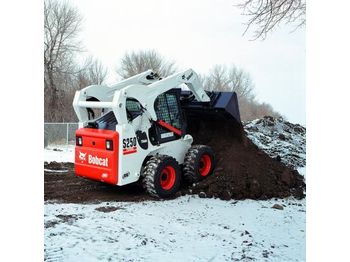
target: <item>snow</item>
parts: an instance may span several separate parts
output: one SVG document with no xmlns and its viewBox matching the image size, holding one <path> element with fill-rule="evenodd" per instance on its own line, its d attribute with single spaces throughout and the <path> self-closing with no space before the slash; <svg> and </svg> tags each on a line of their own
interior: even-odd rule
<svg viewBox="0 0 350 262">
<path fill-rule="evenodd" d="M 305 180 L 306 178 L 306 167 L 298 167 L 297 170 L 300 174 L 300 175 L 304 176 Z"/>
<path fill-rule="evenodd" d="M 67 204 L 45 203 L 45 258 L 63 261 L 164 261 L 165 257 L 167 261 L 232 261 L 239 260 L 248 261 L 250 257 L 257 261 L 305 261 L 305 200 L 285 199 L 281 200 L 255 201 L 251 200 L 237 201 L 223 201 L 216 199 L 204 199 L 194 196 L 184 196 L 174 200 L 162 201 L 149 201 L 137 203 L 114 202 L 95 204 Z M 95 210 L 100 207 L 117 208 L 117 210 L 107 213 Z M 270 208 L 276 203 L 285 206 L 283 210 L 279 210 Z"/>
<path fill-rule="evenodd" d="M 69 170 L 61 169 L 63 170 L 58 170 L 48 169 L 44 168 L 44 171 L 48 172 L 59 173 L 65 173 Z"/>
<path fill-rule="evenodd" d="M 298 124 L 293 124 L 281 118 L 264 117 L 264 118 L 251 121 L 244 123 L 244 128 L 247 133 L 248 138 L 261 149 L 267 153 L 270 156 L 274 158 L 278 156 L 280 157 L 282 162 L 295 168 L 306 166 L 306 128 Z"/>
<path fill-rule="evenodd" d="M 49 162 L 54 162 L 52 161 L 61 162 L 74 162 L 74 145 L 51 145 L 44 149 L 44 161 Z"/>
</svg>

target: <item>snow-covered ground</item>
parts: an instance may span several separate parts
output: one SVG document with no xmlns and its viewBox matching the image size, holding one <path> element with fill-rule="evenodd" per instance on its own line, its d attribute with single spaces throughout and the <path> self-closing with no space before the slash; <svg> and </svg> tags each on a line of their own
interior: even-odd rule
<svg viewBox="0 0 350 262">
<path fill-rule="evenodd" d="M 242 201 L 223 201 L 216 199 L 204 199 L 193 196 L 184 196 L 174 200 L 162 201 L 150 201 L 138 203 L 120 203 L 80 204 L 61 204 L 49 203 L 45 204 L 45 256 L 48 261 L 200 261 L 297 261 L 305 261 L 305 200 L 299 201 L 292 199 L 261 201 L 246 200 Z M 280 210 L 271 208 L 276 203 L 284 205 L 284 209 Z M 105 207 L 108 212 L 98 211 L 100 207 Z"/>
<path fill-rule="evenodd" d="M 74 145 L 51 145 L 44 149 L 44 161 L 49 162 L 55 161 L 58 162 L 74 162 Z"/>
<path fill-rule="evenodd" d="M 200 198 L 196 196 L 184 196 L 173 200 L 163 201 L 148 201 L 136 203 L 124 202 L 105 202 L 97 204 L 67 204 L 46 202 L 44 219 L 45 225 L 45 261 L 213 261 L 305 261 L 306 201 L 291 198 L 262 201 L 245 200 L 241 201 L 224 201 L 217 199 Z M 258 146 L 270 154 L 279 154 L 284 161 L 291 160 L 300 173 L 305 176 L 305 132 L 297 126 L 295 134 L 294 126 L 289 126 L 277 121 L 274 126 L 270 123 L 256 121 L 246 126 L 249 136 Z M 44 161 L 74 162 L 74 146 L 49 146 L 44 153 Z M 270 208 L 275 204 L 280 204 L 284 209 Z"/>
<path fill-rule="evenodd" d="M 203 199 L 196 196 L 184 196 L 173 200 L 163 201 L 149 201 L 137 203 L 117 202 L 105 202 L 98 204 L 79 204 L 45 203 L 45 261 L 202 261 L 305 261 L 305 234 L 306 206 L 305 199 L 301 200 L 292 199 L 260 201 L 247 200 L 241 201 L 224 201 L 217 199 Z M 45 150 L 45 161 L 73 162 L 74 156 L 74 146 L 54 146 Z M 281 205 L 285 208 L 281 210 L 271 208 L 276 203 Z M 109 212 L 103 212 L 95 209 L 103 207 Z"/>
</svg>

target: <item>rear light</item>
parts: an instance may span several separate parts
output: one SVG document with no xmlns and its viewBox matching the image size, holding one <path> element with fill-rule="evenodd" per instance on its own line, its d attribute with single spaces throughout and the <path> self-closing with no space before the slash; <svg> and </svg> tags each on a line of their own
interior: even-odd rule
<svg viewBox="0 0 350 262">
<path fill-rule="evenodd" d="M 82 146 L 82 137 L 81 136 L 77 136 L 76 139 L 76 145 L 78 146 Z"/>
<path fill-rule="evenodd" d="M 106 140 L 106 149 L 109 150 L 113 150 L 113 141 L 111 140 Z"/>
</svg>

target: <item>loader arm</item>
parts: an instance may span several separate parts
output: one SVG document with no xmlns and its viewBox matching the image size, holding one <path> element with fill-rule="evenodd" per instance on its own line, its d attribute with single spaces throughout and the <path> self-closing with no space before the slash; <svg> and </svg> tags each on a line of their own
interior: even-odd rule
<svg viewBox="0 0 350 262">
<path fill-rule="evenodd" d="M 120 92 L 116 92 L 114 97 L 115 101 L 118 101 L 118 104 L 125 104 L 126 97 L 130 97 L 138 100 L 147 111 L 147 113 L 149 116 L 150 120 L 156 121 L 157 117 L 154 106 L 154 102 L 159 95 L 164 93 L 171 89 L 175 88 L 182 84 L 186 84 L 187 86 L 192 92 L 198 101 L 203 102 L 211 102 L 209 97 L 204 90 L 198 76 L 195 71 L 191 69 L 187 69 L 187 70 L 177 73 L 155 82 L 147 86 L 134 85 L 130 85 L 120 90 Z M 127 120 L 125 114 L 116 115 L 118 120 L 119 118 L 124 124 Z M 117 114 L 119 112 L 114 112 Z"/>
<path fill-rule="evenodd" d="M 151 84 L 147 87 L 154 89 L 155 91 L 156 96 L 169 90 L 176 87 L 181 84 L 186 84 L 187 86 L 192 92 L 195 96 L 198 101 L 203 102 L 208 102 L 211 100 L 210 99 L 204 90 L 197 74 L 193 69 L 188 69 L 184 71 L 173 75 L 172 75 L 154 83 Z"/>
<path fill-rule="evenodd" d="M 108 108 L 113 110 L 119 124 L 126 124 L 128 122 L 125 112 L 126 98 L 132 98 L 138 100 L 147 111 L 146 113 L 149 119 L 154 121 L 158 120 L 156 114 L 154 107 L 154 102 L 159 95 L 181 84 L 186 84 L 198 101 L 205 102 L 209 102 L 210 99 L 204 90 L 195 71 L 191 69 L 186 70 L 172 75 L 160 80 L 160 78 L 150 70 L 111 86 L 102 86 L 96 85 L 87 87 L 76 93 L 73 103 L 74 108 L 79 119 L 79 121 L 83 122 L 88 120 L 87 112 L 85 108 Z M 97 101 L 86 101 L 89 96 L 96 97 Z"/>
<path fill-rule="evenodd" d="M 151 71 L 153 70 L 148 70 L 144 72 L 131 77 L 115 84 L 109 86 L 105 85 L 91 85 L 86 87 L 81 90 L 76 92 L 73 102 L 73 106 L 77 116 L 80 122 L 84 122 L 88 120 L 88 114 L 86 108 L 108 108 L 113 110 L 113 111 L 117 109 L 117 101 L 114 100 L 115 92 L 126 87 L 130 85 L 141 84 L 145 86 L 159 80 L 159 76 Z M 94 101 L 89 101 L 89 98 L 94 98 Z"/>
</svg>

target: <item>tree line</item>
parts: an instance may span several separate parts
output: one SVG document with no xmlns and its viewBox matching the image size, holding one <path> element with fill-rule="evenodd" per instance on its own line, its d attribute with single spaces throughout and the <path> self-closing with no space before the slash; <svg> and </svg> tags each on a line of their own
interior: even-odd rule
<svg viewBox="0 0 350 262">
<path fill-rule="evenodd" d="M 44 101 L 44 122 L 73 122 L 77 121 L 72 105 L 72 101 L 76 90 L 81 89 L 89 85 L 105 83 L 108 72 L 101 62 L 93 57 L 85 54 L 84 46 L 79 40 L 82 22 L 82 17 L 77 9 L 66 2 L 54 0 L 45 0 L 44 5 Z M 235 91 L 238 96 L 242 121 L 260 118 L 266 115 L 277 117 L 282 116 L 267 103 L 261 103 L 256 100 L 254 91 L 255 87 L 252 79 L 248 72 L 232 64 L 231 66 L 219 65 L 214 65 L 207 74 L 199 75 L 205 91 Z M 179 70 L 175 61 L 167 59 L 154 50 L 139 50 L 125 53 L 118 63 L 115 73 L 119 78 L 124 79 L 149 69 L 153 70 L 163 77 L 170 75 Z M 85 57 L 84 62 L 79 61 L 79 57 Z"/>
<path fill-rule="evenodd" d="M 86 56 L 83 62 L 78 62 L 78 54 L 82 55 L 85 52 L 82 44 L 79 40 L 79 34 L 81 30 L 82 21 L 82 17 L 77 9 L 69 5 L 68 2 L 63 2 L 55 0 L 45 0 L 44 5 L 44 97 L 44 118 L 46 122 L 67 122 L 76 120 L 72 107 L 72 101 L 75 91 L 91 84 L 101 84 L 105 81 L 107 74 L 106 68 L 96 59 L 91 56 Z"/>
</svg>

